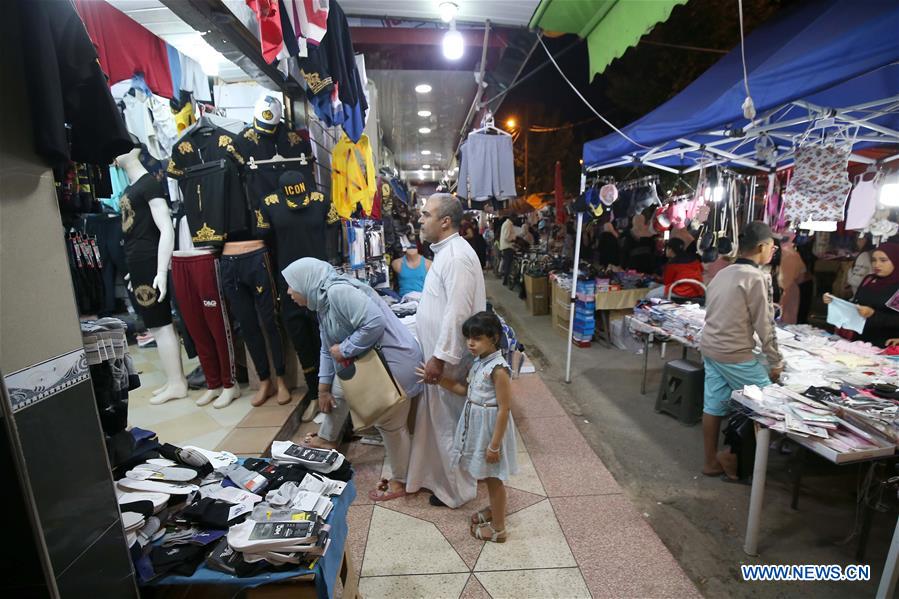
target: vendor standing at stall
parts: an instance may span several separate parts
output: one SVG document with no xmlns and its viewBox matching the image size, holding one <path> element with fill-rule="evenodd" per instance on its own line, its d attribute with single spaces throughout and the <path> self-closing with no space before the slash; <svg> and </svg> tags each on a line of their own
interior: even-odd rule
<svg viewBox="0 0 899 599">
<path fill-rule="evenodd" d="M 739 256 L 735 263 L 721 270 L 710 284 L 707 291 L 705 324 L 700 345 L 705 371 L 703 421 L 704 457 L 703 474 L 709 476 L 724 476 L 731 480 L 736 480 L 736 456 L 727 451 L 717 452 L 721 421 L 729 414 L 731 394 L 747 385 L 766 386 L 778 380 L 783 369 L 783 359 L 778 346 L 775 328 L 771 278 L 760 267 L 770 262 L 776 250 L 774 236 L 769 226 L 761 221 L 753 221 L 742 230 L 739 241 Z M 770 374 L 754 354 L 756 333 L 761 341 L 762 350 L 767 358 Z"/>
<path fill-rule="evenodd" d="M 851 300 L 857 304 L 858 313 L 865 319 L 865 326 L 858 339 L 871 343 L 879 347 L 885 347 L 888 340 L 899 337 L 899 313 L 886 305 L 899 289 L 899 243 L 887 242 L 878 246 L 871 254 L 871 274 L 864 279 Z M 840 335 L 855 338 L 854 333 L 838 330 Z M 823 298 L 825 304 L 831 303 L 833 297 L 826 293 Z"/>
</svg>

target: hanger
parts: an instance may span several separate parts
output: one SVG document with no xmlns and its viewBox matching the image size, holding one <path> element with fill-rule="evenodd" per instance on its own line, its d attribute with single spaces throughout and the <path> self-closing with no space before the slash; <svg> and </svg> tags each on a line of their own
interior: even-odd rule
<svg viewBox="0 0 899 599">
<path fill-rule="evenodd" d="M 251 169 L 257 169 L 258 165 L 265 164 L 285 163 L 294 162 L 298 162 L 302 165 L 307 165 L 308 161 L 304 152 L 299 157 L 291 158 L 285 158 L 279 154 L 275 154 L 271 159 L 257 160 L 251 156 L 248 162 L 248 167 Z"/>
<path fill-rule="evenodd" d="M 469 136 L 480 133 L 488 133 L 492 132 L 503 136 L 511 137 L 511 134 L 496 127 L 495 126 L 493 114 L 491 112 L 487 112 L 482 127 L 474 130 L 469 133 Z"/>
</svg>

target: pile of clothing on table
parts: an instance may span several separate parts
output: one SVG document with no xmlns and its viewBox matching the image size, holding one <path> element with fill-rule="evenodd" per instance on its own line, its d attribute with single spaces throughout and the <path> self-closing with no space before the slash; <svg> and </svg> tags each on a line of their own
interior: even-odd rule
<svg viewBox="0 0 899 599">
<path fill-rule="evenodd" d="M 752 385 L 745 387 L 742 394 L 754 414 L 753 418 L 773 430 L 815 440 L 839 453 L 851 453 L 889 448 L 893 443 L 875 431 L 870 432 L 854 427 L 841 418 L 837 410 L 833 405 L 819 401 L 820 393 L 814 390 L 801 394 L 776 384 L 761 388 Z"/>
<path fill-rule="evenodd" d="M 897 383 L 898 370 L 894 361 L 879 354 L 881 349 L 866 342 L 846 340 L 809 325 L 789 325 L 777 328 L 778 342 L 786 364 L 781 382 L 795 391 L 802 391 L 810 387 L 837 387 L 847 385 L 857 388 L 864 388 L 875 383 Z"/>
<path fill-rule="evenodd" d="M 159 443 L 154 432 L 135 428 L 130 431 L 138 441 L 138 450 L 128 462 L 115 469 L 116 493 L 132 557 L 141 582 L 150 582 L 168 575 L 192 576 L 203 563 L 210 569 L 241 577 L 255 576 L 263 572 L 310 568 L 328 551 L 330 527 L 326 521 L 333 508 L 332 498 L 340 495 L 353 475 L 351 465 L 340 452 L 298 446 L 289 442 L 273 442 L 272 460 L 254 459 L 239 460 L 231 453 L 189 446 L 181 447 Z"/>
<path fill-rule="evenodd" d="M 891 440 L 894 444 L 899 442 L 899 405 L 896 401 L 899 397 L 899 389 L 896 385 L 880 383 L 861 389 L 845 386 L 838 388 L 820 388 L 812 387 L 805 391 L 806 396 L 813 397 L 831 407 L 839 416 L 865 431 L 875 434 L 879 434 Z"/>
<path fill-rule="evenodd" d="M 601 274 L 597 277 L 597 292 L 622 290 L 644 288 L 649 287 L 650 283 L 654 281 L 654 277 L 632 270 L 610 270 Z"/>
<path fill-rule="evenodd" d="M 640 321 L 663 329 L 670 334 L 699 346 L 705 319 L 705 309 L 696 304 L 677 304 L 666 300 L 654 299 L 647 299 L 639 301 L 634 310 L 634 318 Z"/>
</svg>

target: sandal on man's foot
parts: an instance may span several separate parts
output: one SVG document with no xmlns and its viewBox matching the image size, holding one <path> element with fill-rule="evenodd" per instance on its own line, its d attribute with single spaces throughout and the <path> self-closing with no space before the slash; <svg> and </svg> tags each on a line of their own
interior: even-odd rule
<svg viewBox="0 0 899 599">
<path fill-rule="evenodd" d="M 481 525 L 472 525 L 470 528 L 470 532 L 473 537 L 480 540 L 498 543 L 504 543 L 507 539 L 507 534 L 505 530 L 498 531 L 494 529 L 492 522 Z"/>
<path fill-rule="evenodd" d="M 487 507 L 473 514 L 472 515 L 470 520 L 471 524 L 476 525 L 480 525 L 485 524 L 492 521 L 492 513 L 491 508 Z"/>
</svg>

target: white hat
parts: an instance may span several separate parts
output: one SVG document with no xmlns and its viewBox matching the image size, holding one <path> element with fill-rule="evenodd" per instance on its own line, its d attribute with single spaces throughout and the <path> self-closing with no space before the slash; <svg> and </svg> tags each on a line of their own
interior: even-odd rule
<svg viewBox="0 0 899 599">
<path fill-rule="evenodd" d="M 269 125 L 276 125 L 280 123 L 283 112 L 282 102 L 272 95 L 266 94 L 257 101 L 254 108 L 254 116 L 257 121 Z"/>
</svg>

